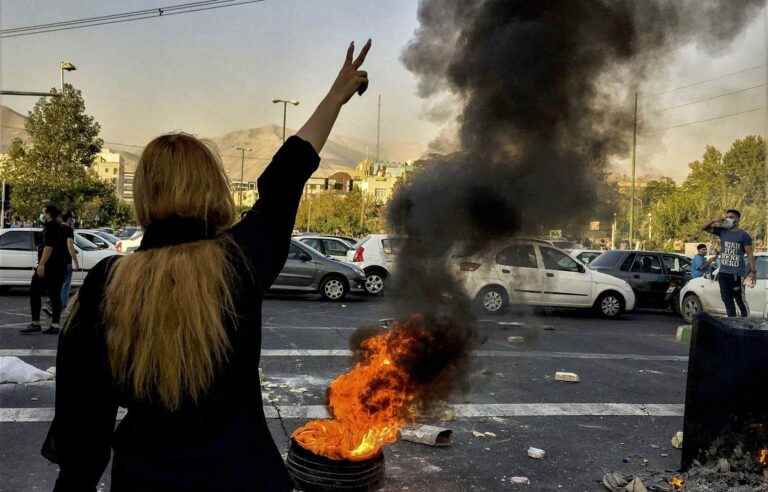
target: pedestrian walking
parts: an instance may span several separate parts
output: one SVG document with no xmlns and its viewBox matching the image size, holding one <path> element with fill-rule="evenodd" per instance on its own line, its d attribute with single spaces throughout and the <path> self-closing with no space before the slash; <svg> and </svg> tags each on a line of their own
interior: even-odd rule
<svg viewBox="0 0 768 492">
<path fill-rule="evenodd" d="M 716 257 L 708 258 L 708 249 L 707 245 L 702 243 L 697 245 L 697 254 L 692 258 L 691 273 L 691 278 L 698 278 L 712 273 L 713 268 L 712 266 Z"/>
<path fill-rule="evenodd" d="M 62 226 L 58 219 L 61 211 L 54 205 L 47 205 L 43 211 L 43 217 L 44 223 L 42 241 L 38 248 L 38 264 L 33 275 L 30 288 L 30 302 L 32 321 L 28 327 L 20 330 L 22 334 L 32 334 L 41 332 L 45 334 L 58 334 L 62 308 L 61 297 L 61 290 L 64 282 L 67 259 L 70 255 L 67 251 L 66 240 Z M 51 299 L 52 309 L 50 326 L 43 331 L 40 322 L 40 317 L 43 293 Z"/>
<path fill-rule="evenodd" d="M 720 241 L 720 248 L 718 280 L 722 299 L 729 317 L 735 317 L 737 304 L 741 317 L 749 317 L 749 312 L 744 293 L 744 287 L 754 288 L 756 276 L 756 265 L 751 236 L 739 226 L 742 214 L 737 210 L 729 208 L 723 218 L 712 221 L 704 226 L 703 230 L 719 237 Z"/>
<path fill-rule="evenodd" d="M 353 61 L 354 45 L 350 45 L 341 71 L 327 95 L 300 130 L 283 144 L 258 180 L 259 199 L 244 218 L 233 226 L 236 212 L 221 161 L 203 142 L 185 133 L 164 135 L 151 141 L 142 152 L 134 177 L 134 206 L 139 222 L 145 231 L 140 247 L 133 255 L 108 257 L 89 272 L 73 303 L 58 345 L 55 416 L 42 449 L 43 455 L 60 466 L 54 492 L 95 491 L 113 449 L 111 491 L 197 491 L 290 491 L 294 487 L 267 426 L 257 372 L 261 347 L 261 297 L 285 265 L 303 186 L 319 165 L 319 155 L 343 105 L 368 82 L 366 73 L 359 70 L 370 47 L 370 41 Z M 118 406 L 128 411 L 115 430 Z"/>
</svg>

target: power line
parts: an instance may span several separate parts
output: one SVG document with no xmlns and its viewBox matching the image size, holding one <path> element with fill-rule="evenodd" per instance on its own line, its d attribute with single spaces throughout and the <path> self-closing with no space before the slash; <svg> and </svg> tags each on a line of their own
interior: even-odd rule
<svg viewBox="0 0 768 492">
<path fill-rule="evenodd" d="M 677 87 L 665 90 L 660 92 L 653 93 L 647 94 L 651 96 L 656 96 L 665 94 L 679 90 L 685 89 L 708 83 L 714 81 L 724 78 L 743 73 L 763 68 L 767 65 L 764 64 L 755 66 L 742 69 L 737 71 L 726 73 L 716 77 L 700 81 Z"/>
<path fill-rule="evenodd" d="M 266 0 L 210 0 L 169 6 L 123 13 L 44 24 L 0 30 L 0 38 L 9 38 L 76 29 L 143 20 L 147 19 L 198 12 L 262 2 Z"/>
<path fill-rule="evenodd" d="M 740 115 L 758 111 L 762 110 L 766 108 L 766 106 L 760 106 L 747 110 L 738 112 L 705 119 L 697 120 L 679 124 L 655 130 L 656 131 L 646 132 L 644 133 L 645 135 L 659 133 L 672 129 L 677 128 L 688 126 L 696 124 L 734 117 Z"/>
<path fill-rule="evenodd" d="M 656 110 L 653 112 L 663 112 L 672 110 L 713 100 L 723 97 L 740 93 L 744 92 L 758 88 L 765 87 L 768 83 L 761 83 L 763 84 L 756 85 L 742 89 L 737 90 L 705 98 L 695 100 L 685 103 Z"/>
</svg>

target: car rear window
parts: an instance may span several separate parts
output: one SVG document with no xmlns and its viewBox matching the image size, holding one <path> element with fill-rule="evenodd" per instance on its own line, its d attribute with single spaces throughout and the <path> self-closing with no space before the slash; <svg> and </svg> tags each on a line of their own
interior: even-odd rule
<svg viewBox="0 0 768 492">
<path fill-rule="evenodd" d="M 625 253 L 621 251 L 606 251 L 593 261 L 591 262 L 590 267 L 613 267 L 623 258 Z"/>
<path fill-rule="evenodd" d="M 402 240 L 398 238 L 387 238 L 381 240 L 382 247 L 384 254 L 395 254 L 395 255 L 399 254 L 400 250 L 402 246 Z"/>
<path fill-rule="evenodd" d="M 768 256 L 762 256 L 756 258 L 757 262 L 757 278 L 763 280 L 768 279 Z"/>
</svg>

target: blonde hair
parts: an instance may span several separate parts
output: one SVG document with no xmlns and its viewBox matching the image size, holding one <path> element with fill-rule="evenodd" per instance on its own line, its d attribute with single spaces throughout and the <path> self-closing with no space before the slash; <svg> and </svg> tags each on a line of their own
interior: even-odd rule
<svg viewBox="0 0 768 492">
<path fill-rule="evenodd" d="M 139 251 L 116 261 L 107 282 L 104 303 L 109 359 L 113 376 L 139 398 L 159 401 L 162 406 L 171 410 L 177 409 L 186 396 L 196 401 L 212 384 L 217 368 L 226 358 L 230 347 L 224 318 L 233 314 L 233 300 L 231 290 L 232 266 L 229 255 L 230 247 L 224 238 L 216 238 Z M 187 134 L 169 134 L 154 139 L 143 151 L 134 176 L 134 200 L 137 219 L 143 227 L 174 216 L 202 220 L 210 228 L 220 231 L 230 226 L 234 219 L 234 205 L 221 161 L 215 153 L 201 141 Z"/>
</svg>

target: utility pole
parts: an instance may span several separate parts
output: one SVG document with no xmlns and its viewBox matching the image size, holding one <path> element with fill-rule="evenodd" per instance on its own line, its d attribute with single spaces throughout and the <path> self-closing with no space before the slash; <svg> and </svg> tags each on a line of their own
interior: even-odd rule
<svg viewBox="0 0 768 492">
<path fill-rule="evenodd" d="M 291 100 L 277 99 L 273 99 L 273 103 L 277 104 L 282 103 L 284 107 L 283 116 L 282 140 L 285 144 L 286 136 L 286 132 L 287 110 L 287 105 L 290 104 L 297 106 L 299 105 L 299 101 Z"/>
<path fill-rule="evenodd" d="M 380 136 L 381 114 L 381 93 L 378 96 L 378 104 L 377 127 L 377 136 L 376 157 L 376 163 L 380 162 Z"/>
<path fill-rule="evenodd" d="M 6 182 L 4 178 L 2 181 L 2 189 L 0 201 L 0 229 L 5 228 L 5 208 L 6 192 L 5 194 L 6 186 Z"/>
<path fill-rule="evenodd" d="M 635 91 L 634 106 L 634 118 L 633 141 L 632 153 L 631 186 L 630 220 L 629 221 L 629 235 L 630 249 L 634 249 L 634 232 L 635 210 L 636 184 L 636 157 L 637 135 L 638 111 L 638 93 Z"/>
<path fill-rule="evenodd" d="M 250 148 L 236 147 L 236 149 L 241 151 L 241 176 L 239 190 L 239 207 L 242 207 L 243 198 L 244 176 L 244 169 L 245 153 L 253 150 Z"/>
</svg>

